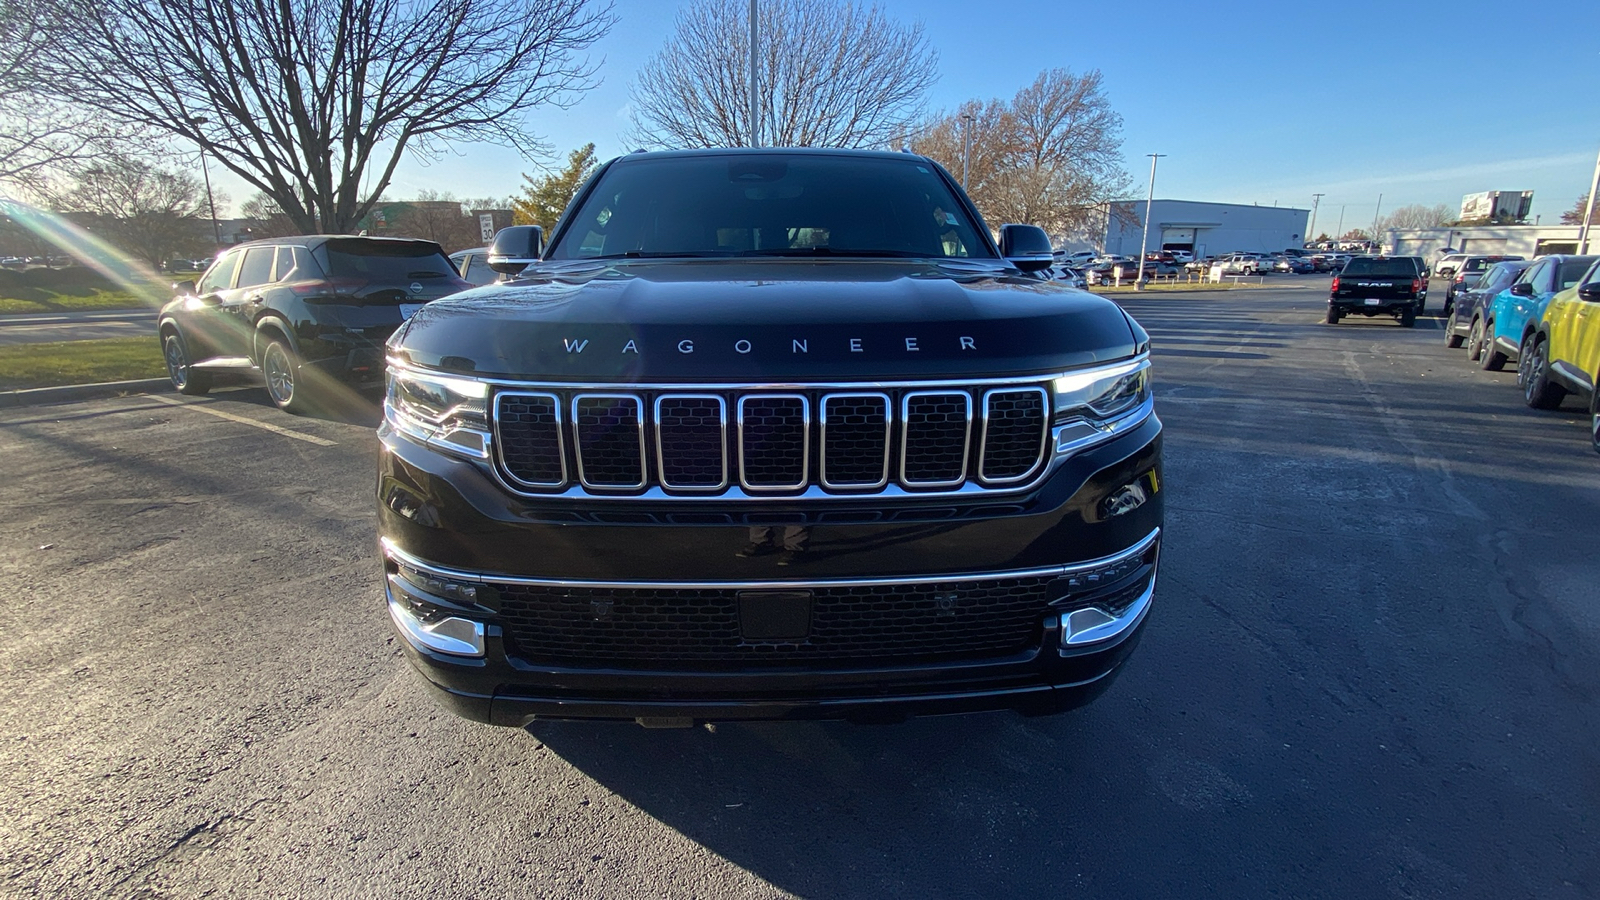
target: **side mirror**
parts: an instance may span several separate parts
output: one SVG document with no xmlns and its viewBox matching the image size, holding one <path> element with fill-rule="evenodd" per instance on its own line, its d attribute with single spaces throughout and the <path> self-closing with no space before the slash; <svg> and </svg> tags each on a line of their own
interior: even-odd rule
<svg viewBox="0 0 1600 900">
<path fill-rule="evenodd" d="M 1578 289 L 1577 293 L 1580 298 L 1586 301 L 1596 302 L 1600 302 L 1600 280 L 1583 284 Z"/>
<path fill-rule="evenodd" d="M 1004 224 L 1000 230 L 1000 252 L 1005 259 L 1017 268 L 1026 272 L 1039 272 L 1053 264 L 1053 255 L 1049 237 L 1043 229 L 1037 226 L 1014 224 Z"/>
<path fill-rule="evenodd" d="M 1512 285 L 1509 290 L 1511 294 L 1523 297 L 1531 297 L 1534 293 L 1531 283 L 1524 282 L 1520 282 Z"/>
<path fill-rule="evenodd" d="M 172 289 L 174 296 L 186 296 L 194 294 L 197 286 L 193 280 L 184 280 L 172 283 Z"/>
<path fill-rule="evenodd" d="M 535 225 L 510 226 L 499 231 L 495 236 L 487 253 L 487 264 L 495 272 L 508 275 L 517 275 L 529 266 L 539 261 L 543 248 L 542 227 Z"/>
</svg>

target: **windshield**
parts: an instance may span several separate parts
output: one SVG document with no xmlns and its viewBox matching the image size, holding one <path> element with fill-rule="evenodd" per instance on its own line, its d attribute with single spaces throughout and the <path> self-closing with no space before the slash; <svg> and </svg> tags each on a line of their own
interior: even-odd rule
<svg viewBox="0 0 1600 900">
<path fill-rule="evenodd" d="M 648 257 L 810 256 L 941 258 L 994 256 L 977 227 L 930 162 L 909 156 L 904 159 L 806 154 L 753 153 L 624 159 L 611 165 L 562 231 L 549 259 Z"/>
<path fill-rule="evenodd" d="M 1563 260 L 1560 265 L 1557 273 L 1555 289 L 1559 291 L 1568 289 L 1579 283 L 1583 276 L 1595 261 L 1596 257 L 1592 256 L 1584 256 L 1582 257 L 1573 257 Z"/>
<path fill-rule="evenodd" d="M 1352 259 L 1346 264 L 1342 274 L 1348 276 L 1396 277 L 1413 278 L 1417 276 L 1415 265 L 1407 258 L 1372 258 L 1358 257 Z"/>
<path fill-rule="evenodd" d="M 458 275 L 438 244 L 421 241 L 382 241 L 354 238 L 328 241 L 323 248 L 328 274 L 334 278 L 354 278 L 397 282 L 424 279 L 453 278 Z"/>
</svg>

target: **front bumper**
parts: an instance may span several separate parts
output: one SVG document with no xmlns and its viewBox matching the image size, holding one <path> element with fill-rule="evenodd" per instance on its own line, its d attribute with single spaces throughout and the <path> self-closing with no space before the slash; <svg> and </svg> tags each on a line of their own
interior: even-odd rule
<svg viewBox="0 0 1600 900">
<path fill-rule="evenodd" d="M 649 724 L 746 719 L 876 719 L 1006 708 L 1045 714 L 1081 705 L 1105 690 L 1137 643 L 1152 605 L 1162 517 L 1159 420 L 1154 417 L 1110 442 L 1069 458 L 1033 489 L 1005 497 L 967 501 L 864 498 L 833 502 L 640 504 L 608 498 L 592 502 L 510 496 L 475 464 L 441 455 L 384 430 L 378 492 L 387 599 L 405 652 L 447 709 L 479 721 L 518 727 L 536 718 L 637 719 Z M 867 583 L 889 592 L 998 583 L 1010 579 L 1049 584 L 1025 639 L 990 653 L 909 655 L 903 641 L 885 658 L 695 659 L 677 657 L 649 631 L 640 632 L 639 652 L 613 646 L 586 659 L 583 642 L 550 642 L 563 652 L 529 652 L 530 623 L 506 604 L 513 589 L 594 605 L 597 615 L 625 617 L 635 592 L 699 591 L 701 604 L 733 603 L 741 591 L 824 594 Z M 809 540 L 792 566 L 778 566 L 779 555 L 736 556 L 755 528 L 803 527 Z M 1073 573 L 1112 571 L 1116 560 L 1141 561 L 1109 594 L 1067 585 Z M 1149 487 L 1144 503 L 1110 514 L 1107 501 L 1133 482 Z M 431 647 L 406 610 L 419 610 L 445 638 Z"/>
</svg>

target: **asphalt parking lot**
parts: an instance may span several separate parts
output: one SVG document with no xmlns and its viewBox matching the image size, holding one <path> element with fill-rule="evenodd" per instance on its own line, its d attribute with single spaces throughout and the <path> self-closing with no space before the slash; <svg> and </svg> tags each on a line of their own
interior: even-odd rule
<svg viewBox="0 0 1600 900">
<path fill-rule="evenodd" d="M 1386 318 L 1322 325 L 1327 279 L 1306 276 L 1269 290 L 1122 297 L 1154 337 L 1159 411 L 1166 425 L 1168 520 L 1157 607 L 1139 650 L 1113 689 L 1087 710 L 1044 720 L 1003 714 L 919 720 L 900 725 L 772 724 L 651 732 L 632 725 L 537 724 L 524 731 L 472 725 L 437 710 L 398 653 L 383 610 L 373 527 L 374 409 L 356 406 L 335 419 L 284 417 L 254 387 L 196 399 L 166 394 L 1 411 L 0 668 L 11 674 L 0 716 L 0 894 L 30 897 L 358 896 L 983 897 L 1588 897 L 1600 892 L 1600 465 L 1575 402 L 1555 414 L 1525 409 L 1510 373 L 1482 373 L 1445 345 L 1437 318 L 1405 330 Z"/>
</svg>

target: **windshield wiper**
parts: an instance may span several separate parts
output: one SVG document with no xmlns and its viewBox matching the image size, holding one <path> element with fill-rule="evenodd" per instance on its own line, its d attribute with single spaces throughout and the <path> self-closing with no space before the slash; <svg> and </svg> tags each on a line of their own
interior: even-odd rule
<svg viewBox="0 0 1600 900">
<path fill-rule="evenodd" d="M 730 254 L 722 252 L 696 251 L 653 251 L 631 250 L 621 253 L 582 257 L 577 257 L 573 259 L 592 260 L 625 259 L 684 258 L 705 258 L 724 257 Z"/>
<path fill-rule="evenodd" d="M 780 248 L 740 251 L 739 256 L 750 257 L 768 256 L 779 257 L 813 257 L 884 258 L 922 258 L 924 254 L 900 250 L 864 250 L 823 247 L 812 247 L 808 248 Z"/>
</svg>

